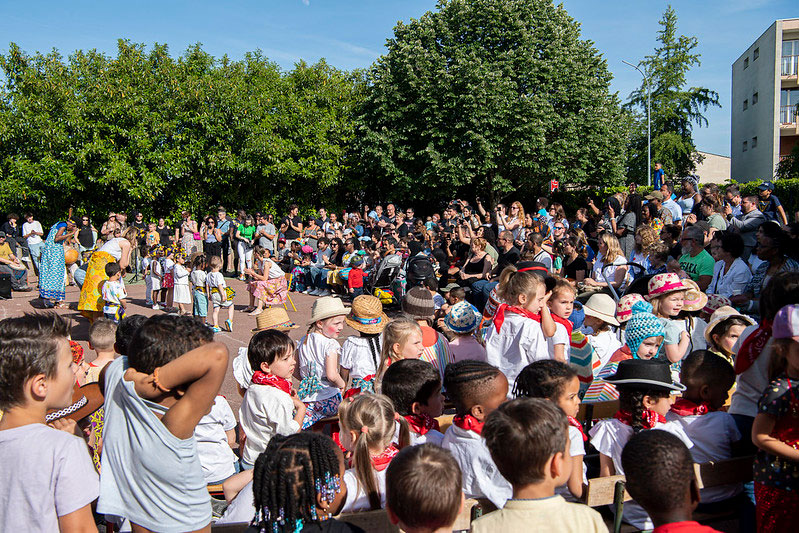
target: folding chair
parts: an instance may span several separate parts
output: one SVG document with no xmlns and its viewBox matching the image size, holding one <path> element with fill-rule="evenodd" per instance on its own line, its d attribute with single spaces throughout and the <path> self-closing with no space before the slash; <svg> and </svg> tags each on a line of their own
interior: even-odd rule
<svg viewBox="0 0 799 533">
<path fill-rule="evenodd" d="M 290 289 L 292 284 L 293 278 L 293 274 L 294 273 L 290 272 L 285 274 L 287 282 L 287 300 L 291 305 L 294 312 L 298 312 L 292 300 L 290 294 Z M 283 304 L 287 312 L 288 309 L 285 300 Z"/>
</svg>

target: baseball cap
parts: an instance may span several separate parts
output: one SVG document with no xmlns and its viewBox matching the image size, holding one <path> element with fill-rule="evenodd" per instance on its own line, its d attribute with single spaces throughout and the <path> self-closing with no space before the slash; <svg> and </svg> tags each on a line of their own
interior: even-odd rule
<svg viewBox="0 0 799 533">
<path fill-rule="evenodd" d="M 765 190 L 774 190 L 774 186 L 772 182 L 770 181 L 765 181 L 760 185 L 759 185 L 758 189 L 762 191 Z"/>
<path fill-rule="evenodd" d="M 772 327 L 773 338 L 777 339 L 782 338 L 793 338 L 795 341 L 799 335 L 799 305 L 793 304 L 785 306 L 779 310 L 774 319 Z"/>
<path fill-rule="evenodd" d="M 647 195 L 645 197 L 646 200 L 651 200 L 655 199 L 656 200 L 663 201 L 664 197 L 662 193 L 661 192 L 656 190 L 657 191 L 653 191 Z"/>
<path fill-rule="evenodd" d="M 6 233 L 2 231 L 0 231 L 0 238 L 2 238 L 6 237 Z"/>
</svg>

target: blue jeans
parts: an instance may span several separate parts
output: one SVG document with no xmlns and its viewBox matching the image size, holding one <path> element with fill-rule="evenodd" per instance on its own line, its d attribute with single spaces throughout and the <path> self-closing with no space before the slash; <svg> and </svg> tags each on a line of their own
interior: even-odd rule
<svg viewBox="0 0 799 533">
<path fill-rule="evenodd" d="M 328 288 L 327 280 L 328 270 L 326 269 L 311 266 L 307 276 L 309 287 L 324 290 Z"/>
<path fill-rule="evenodd" d="M 471 296 L 473 305 L 482 312 L 489 298 L 491 292 L 499 283 L 487 280 L 476 280 L 471 287 Z"/>
<path fill-rule="evenodd" d="M 40 263 L 42 252 L 44 245 L 44 241 L 36 244 L 29 244 L 29 250 L 31 258 L 32 258 L 37 275 L 39 274 Z"/>
</svg>

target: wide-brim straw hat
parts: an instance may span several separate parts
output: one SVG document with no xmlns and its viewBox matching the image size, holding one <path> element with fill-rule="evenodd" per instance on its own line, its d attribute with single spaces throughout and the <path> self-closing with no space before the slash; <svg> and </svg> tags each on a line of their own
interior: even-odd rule
<svg viewBox="0 0 799 533">
<path fill-rule="evenodd" d="M 370 295 L 360 295 L 353 300 L 350 313 L 345 319 L 347 324 L 354 329 L 360 332 L 368 334 L 377 334 L 382 332 L 390 320 L 383 310 L 382 304 L 377 297 Z"/>
<path fill-rule="evenodd" d="M 683 279 L 683 284 L 687 286 L 686 292 L 684 298 L 683 311 L 701 311 L 706 305 L 709 297 L 701 291 L 697 283 L 689 279 Z"/>
<path fill-rule="evenodd" d="M 285 309 L 278 307 L 272 307 L 265 310 L 256 316 L 256 327 L 251 331 L 255 332 L 269 329 L 273 329 L 281 331 L 287 331 L 298 327 L 295 323 L 291 321 Z"/>
<path fill-rule="evenodd" d="M 638 359 L 628 359 L 620 362 L 616 370 L 616 373 L 606 378 L 607 381 L 616 385 L 626 385 L 650 388 L 659 388 L 671 391 L 681 392 L 686 389 L 685 385 L 672 380 L 669 363 L 652 359 L 648 360 Z"/>
<path fill-rule="evenodd" d="M 619 326 L 619 321 L 615 318 L 616 304 L 610 296 L 606 294 L 593 294 L 583 306 L 584 315 L 596 317 L 607 323 L 615 326 Z"/>
<path fill-rule="evenodd" d="M 342 300 L 338 298 L 330 296 L 326 296 L 317 299 L 314 303 L 312 309 L 311 317 L 308 322 L 310 324 L 333 317 L 347 315 L 348 311 L 344 306 Z"/>
<path fill-rule="evenodd" d="M 648 283 L 648 294 L 647 299 L 658 297 L 674 292 L 688 290 L 690 287 L 684 283 L 682 279 L 675 273 L 664 273 L 653 276 Z"/>
<path fill-rule="evenodd" d="M 632 316 L 632 306 L 637 302 L 645 301 L 642 295 L 637 293 L 630 293 L 632 294 L 627 294 L 621 297 L 616 307 L 616 312 L 615 317 L 620 323 L 628 321 Z"/>
<path fill-rule="evenodd" d="M 713 329 L 720 323 L 727 319 L 735 317 L 741 319 L 751 326 L 755 324 L 753 320 L 747 316 L 740 313 L 737 310 L 730 306 L 722 306 L 714 311 L 710 318 L 704 333 L 705 340 L 710 344 L 712 344 L 712 337 Z"/>
</svg>

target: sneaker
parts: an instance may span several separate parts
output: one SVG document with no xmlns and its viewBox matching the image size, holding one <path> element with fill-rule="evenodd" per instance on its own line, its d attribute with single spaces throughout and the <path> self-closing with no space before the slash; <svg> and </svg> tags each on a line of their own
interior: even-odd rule
<svg viewBox="0 0 799 533">
<path fill-rule="evenodd" d="M 152 307 L 153 310 L 160 310 L 161 308 L 157 303 L 155 304 L 153 304 Z"/>
<path fill-rule="evenodd" d="M 316 295 L 321 297 L 330 296 L 331 294 L 331 292 L 329 290 L 326 289 L 322 290 Z"/>
<path fill-rule="evenodd" d="M 246 281 L 246 277 L 244 275 L 240 275 L 238 279 L 243 282 Z"/>
<path fill-rule="evenodd" d="M 223 332 L 222 331 L 222 329 L 216 326 L 211 326 L 211 330 L 215 333 Z"/>
<path fill-rule="evenodd" d="M 307 294 L 310 295 L 314 296 L 318 295 L 319 290 L 318 288 L 314 288 L 314 289 L 309 290 Z"/>
<path fill-rule="evenodd" d="M 225 323 L 226 331 L 231 332 L 232 332 L 232 328 L 233 324 L 231 320 L 226 320 Z"/>
</svg>

